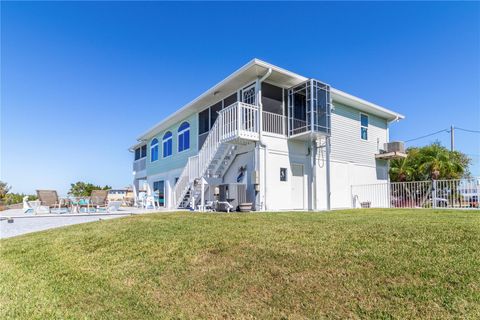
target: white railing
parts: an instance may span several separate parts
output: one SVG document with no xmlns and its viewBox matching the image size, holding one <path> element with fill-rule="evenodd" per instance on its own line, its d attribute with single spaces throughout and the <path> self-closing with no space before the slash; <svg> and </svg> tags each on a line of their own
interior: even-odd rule
<svg viewBox="0 0 480 320">
<path fill-rule="evenodd" d="M 351 192 L 353 207 L 392 208 L 439 208 L 462 209 L 474 208 L 479 209 L 480 187 L 480 178 L 475 178 L 471 179 L 441 180 L 410 182 L 400 182 L 362 185 L 356 185 L 351 187 Z"/>
<path fill-rule="evenodd" d="M 145 157 L 134 161 L 133 164 L 133 171 L 138 172 L 146 169 L 146 159 Z"/>
<path fill-rule="evenodd" d="M 237 102 L 220 111 L 218 117 L 210 131 L 202 147 L 196 156 L 190 157 L 175 186 L 174 191 L 175 202 L 177 207 L 181 204 L 182 200 L 190 185 L 195 179 L 206 176 L 208 168 L 216 153 L 220 144 L 226 142 L 239 138 L 251 140 L 258 140 L 259 134 L 259 110 L 257 106 Z"/>
<path fill-rule="evenodd" d="M 308 129 L 307 122 L 303 120 L 299 119 L 293 118 L 291 123 L 292 127 L 290 129 L 291 132 L 289 133 L 292 135 L 299 134 L 308 131 Z"/>
<path fill-rule="evenodd" d="M 263 131 L 276 134 L 282 135 L 286 135 L 285 125 L 286 123 L 286 117 L 282 115 L 264 111 L 263 113 L 262 122 L 262 127 Z"/>
</svg>

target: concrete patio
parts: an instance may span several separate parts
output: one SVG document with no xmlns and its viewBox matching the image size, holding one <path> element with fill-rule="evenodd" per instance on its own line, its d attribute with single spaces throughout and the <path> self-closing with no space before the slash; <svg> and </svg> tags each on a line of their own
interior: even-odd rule
<svg viewBox="0 0 480 320">
<path fill-rule="evenodd" d="M 167 210 L 161 209 L 147 209 L 128 207 L 123 207 L 118 211 L 114 212 L 96 213 L 60 213 L 40 214 L 36 215 L 32 213 L 24 213 L 22 209 L 11 209 L 0 212 L 0 238 L 8 238 L 28 233 L 62 227 L 70 225 L 123 217 L 131 215 L 147 214 L 157 212 L 168 212 Z"/>
</svg>

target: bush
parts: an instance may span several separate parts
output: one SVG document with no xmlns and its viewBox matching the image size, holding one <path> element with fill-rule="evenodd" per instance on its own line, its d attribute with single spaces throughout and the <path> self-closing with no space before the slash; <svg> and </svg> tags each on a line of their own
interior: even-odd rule
<svg viewBox="0 0 480 320">
<path fill-rule="evenodd" d="M 27 195 L 26 194 L 20 193 L 9 193 L 4 196 L 3 201 L 5 205 L 10 205 L 14 204 L 21 203 L 23 202 L 23 198 Z M 28 201 L 32 201 L 37 199 L 37 196 L 33 195 L 28 195 Z"/>
</svg>

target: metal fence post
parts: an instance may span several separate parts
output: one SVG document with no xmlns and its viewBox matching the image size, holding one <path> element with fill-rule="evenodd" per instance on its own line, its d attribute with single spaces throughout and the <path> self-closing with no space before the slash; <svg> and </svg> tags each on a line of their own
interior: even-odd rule
<svg viewBox="0 0 480 320">
<path fill-rule="evenodd" d="M 432 201 L 432 206 L 435 210 L 437 207 L 437 194 L 436 190 L 437 184 L 435 179 L 433 179 L 432 182 L 432 197 L 431 195 Z"/>
</svg>

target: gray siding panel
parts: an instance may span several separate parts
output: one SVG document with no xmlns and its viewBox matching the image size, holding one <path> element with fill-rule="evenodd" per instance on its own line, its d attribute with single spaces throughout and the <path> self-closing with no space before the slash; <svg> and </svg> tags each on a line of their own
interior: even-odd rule
<svg viewBox="0 0 480 320">
<path fill-rule="evenodd" d="M 368 140 L 361 140 L 360 111 L 351 107 L 333 101 L 334 108 L 332 115 L 331 124 L 332 128 L 331 133 L 331 156 L 332 160 L 351 162 L 364 165 L 375 166 L 375 154 L 382 148 L 384 143 L 387 142 L 387 121 L 376 116 L 369 114 Z"/>
</svg>

